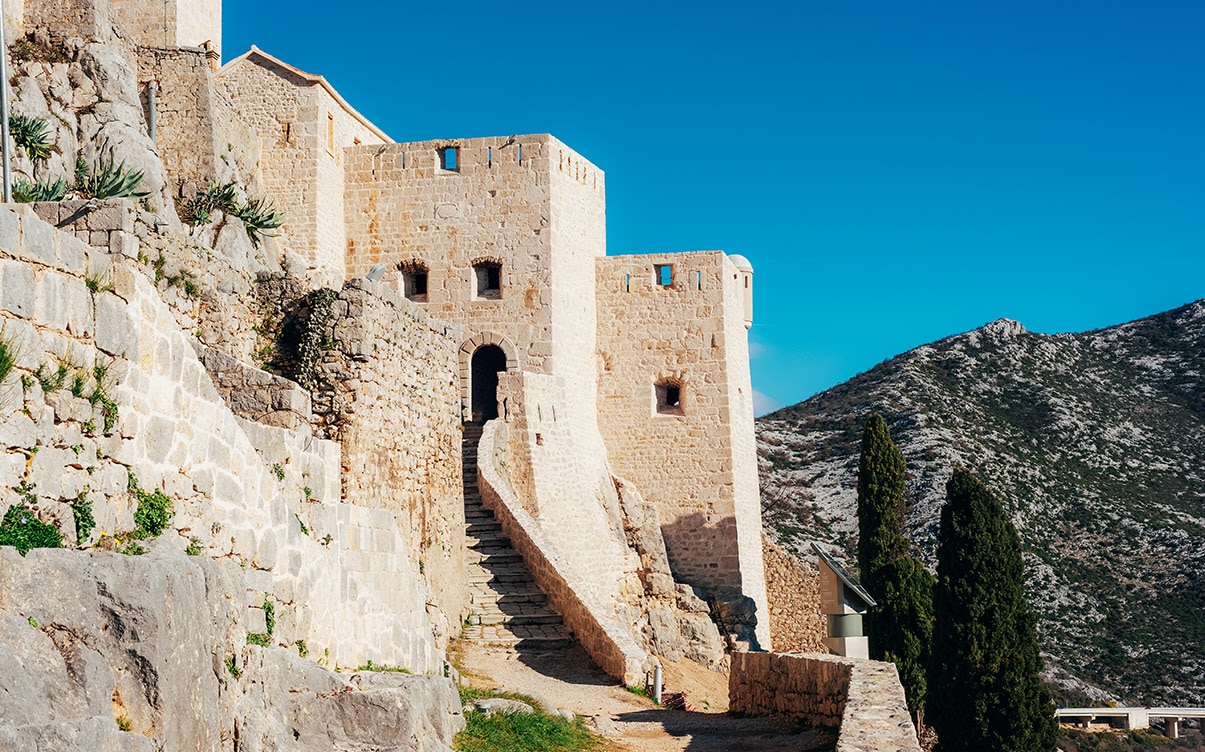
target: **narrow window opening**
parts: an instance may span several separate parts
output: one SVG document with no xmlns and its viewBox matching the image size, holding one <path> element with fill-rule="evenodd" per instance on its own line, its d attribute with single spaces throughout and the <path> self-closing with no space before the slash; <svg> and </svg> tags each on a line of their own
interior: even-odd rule
<svg viewBox="0 0 1205 752">
<path fill-rule="evenodd" d="M 440 168 L 448 171 L 458 171 L 458 147 L 446 147 L 439 150 Z"/>
<path fill-rule="evenodd" d="M 660 265 L 655 265 L 656 284 L 661 287 L 671 287 L 673 284 L 673 264 L 668 264 Z"/>
<path fill-rule="evenodd" d="M 702 275 L 701 271 L 696 271 L 696 289 L 700 291 L 702 290 Z"/>
<path fill-rule="evenodd" d="M 429 271 L 425 264 L 419 261 L 405 261 L 398 264 L 398 268 L 401 273 L 402 292 L 406 298 L 416 302 L 428 302 L 428 285 Z"/>
<path fill-rule="evenodd" d="M 625 278 L 625 291 L 630 292 L 631 275 L 626 273 Z"/>
<path fill-rule="evenodd" d="M 335 149 L 335 124 L 333 115 L 328 112 L 327 131 L 327 150 L 333 153 Z"/>
<path fill-rule="evenodd" d="M 501 264 L 493 261 L 486 261 L 473 264 L 476 297 L 484 299 L 499 299 L 501 295 Z"/>
<path fill-rule="evenodd" d="M 655 383 L 656 410 L 657 414 L 674 415 L 683 415 L 682 402 L 682 383 L 672 379 L 663 379 Z"/>
<path fill-rule="evenodd" d="M 487 166 L 492 168 L 492 147 L 487 147 Z"/>
<path fill-rule="evenodd" d="M 401 168 L 405 170 L 406 164 L 406 154 L 405 152 L 401 152 Z"/>
<path fill-rule="evenodd" d="M 518 159 L 518 163 L 522 165 L 523 157 L 522 146 L 521 144 L 517 146 Z"/>
<path fill-rule="evenodd" d="M 747 275 L 744 280 L 744 285 L 745 289 L 749 289 L 750 283 L 750 279 Z"/>
</svg>

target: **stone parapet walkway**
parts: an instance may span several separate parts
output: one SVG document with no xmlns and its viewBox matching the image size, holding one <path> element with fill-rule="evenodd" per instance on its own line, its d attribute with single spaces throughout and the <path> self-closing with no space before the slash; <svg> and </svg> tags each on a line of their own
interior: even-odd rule
<svg viewBox="0 0 1205 752">
<path fill-rule="evenodd" d="M 546 596 L 535 583 L 531 574 L 490 510 L 483 504 L 477 485 L 477 447 L 482 431 L 482 425 L 465 424 L 463 440 L 464 489 L 466 524 L 466 579 L 468 583 L 471 614 L 463 636 L 474 643 L 510 646 L 532 651 L 564 649 L 574 642 L 560 615 L 549 607 Z"/>
</svg>

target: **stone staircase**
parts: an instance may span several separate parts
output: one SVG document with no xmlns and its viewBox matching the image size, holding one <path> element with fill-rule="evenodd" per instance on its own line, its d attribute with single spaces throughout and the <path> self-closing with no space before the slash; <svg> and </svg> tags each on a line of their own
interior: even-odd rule
<svg viewBox="0 0 1205 752">
<path fill-rule="evenodd" d="M 491 511 L 483 504 L 477 485 L 477 449 L 483 426 L 473 423 L 464 425 L 463 444 L 463 475 L 466 523 L 466 573 L 472 614 L 463 636 L 474 642 L 534 651 L 565 649 L 573 643 L 573 638 L 559 615 L 549 607 L 546 598 Z"/>
</svg>

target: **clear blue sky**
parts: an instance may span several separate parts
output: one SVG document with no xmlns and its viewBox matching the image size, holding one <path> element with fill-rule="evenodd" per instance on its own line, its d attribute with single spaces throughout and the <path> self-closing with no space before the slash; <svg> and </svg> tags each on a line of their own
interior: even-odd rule
<svg viewBox="0 0 1205 752">
<path fill-rule="evenodd" d="M 748 256 L 756 270 L 756 322 L 751 332 L 753 380 L 766 405 L 795 403 L 917 345 L 1007 316 L 1041 332 L 1077 331 L 1127 321 L 1205 297 L 1205 8 L 1201 0 L 1012 0 L 1002 3 L 877 0 L 715 3 L 597 2 L 319 3 L 308 0 L 225 0 L 223 53 L 229 59 L 255 44 L 304 70 L 325 75 L 354 106 L 399 141 L 550 131 L 607 172 L 609 252 L 618 253 L 719 249 Z"/>
</svg>

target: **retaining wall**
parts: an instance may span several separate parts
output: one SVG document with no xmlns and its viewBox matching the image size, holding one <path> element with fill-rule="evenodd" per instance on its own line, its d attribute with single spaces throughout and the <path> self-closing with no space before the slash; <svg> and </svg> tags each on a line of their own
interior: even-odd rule
<svg viewBox="0 0 1205 752">
<path fill-rule="evenodd" d="M 920 748 L 894 664 L 809 653 L 755 653 L 741 652 L 732 654 L 729 695 L 729 709 L 751 715 L 783 715 L 817 726 L 840 727 L 836 752 L 919 752 Z"/>
</svg>

